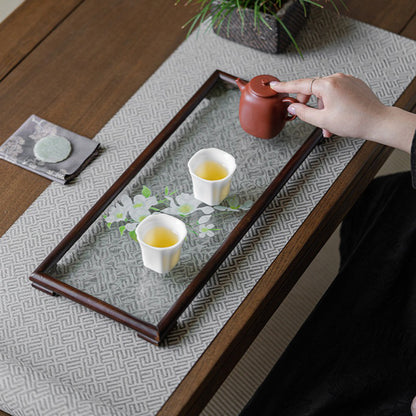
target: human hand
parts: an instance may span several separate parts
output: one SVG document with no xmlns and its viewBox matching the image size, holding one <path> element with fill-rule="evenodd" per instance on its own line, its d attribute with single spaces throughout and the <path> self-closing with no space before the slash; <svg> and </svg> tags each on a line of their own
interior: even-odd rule
<svg viewBox="0 0 416 416">
<path fill-rule="evenodd" d="M 285 82 L 270 82 L 270 87 L 278 92 L 297 94 L 298 103 L 291 104 L 287 110 L 292 114 L 296 114 L 300 119 L 323 129 L 324 137 L 329 137 L 333 134 L 344 136 L 361 138 L 389 145 L 410 152 L 411 141 L 416 127 L 416 116 L 394 107 L 390 107 L 383 105 L 368 86 L 360 79 L 345 74 L 335 74 L 327 77 L 302 79 Z M 318 108 L 313 108 L 306 105 L 312 95 L 316 95 L 318 102 Z"/>
</svg>

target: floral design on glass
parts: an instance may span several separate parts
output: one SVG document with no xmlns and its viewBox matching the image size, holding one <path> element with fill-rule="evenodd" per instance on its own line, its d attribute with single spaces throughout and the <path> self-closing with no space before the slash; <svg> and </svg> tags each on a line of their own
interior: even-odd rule
<svg viewBox="0 0 416 416">
<path fill-rule="evenodd" d="M 163 197 L 159 198 L 151 193 L 153 192 L 147 186 L 143 186 L 141 194 L 137 195 L 132 198 L 126 194 L 122 195 L 117 203 L 109 209 L 109 213 L 103 216 L 108 228 L 110 228 L 117 223 L 121 235 L 127 234 L 135 241 L 137 241 L 135 230 L 138 224 L 145 218 L 155 212 L 161 212 L 172 215 L 181 219 L 185 224 L 189 233 L 201 238 L 209 237 L 213 237 L 219 229 L 214 225 L 215 215 L 227 212 L 235 212 L 246 211 L 252 206 L 253 202 L 251 201 L 240 202 L 238 196 L 230 196 L 223 201 L 222 205 L 210 206 L 196 199 L 192 194 L 186 193 L 182 193 L 175 195 L 178 191 L 170 191 L 168 186 L 165 187 Z"/>
</svg>

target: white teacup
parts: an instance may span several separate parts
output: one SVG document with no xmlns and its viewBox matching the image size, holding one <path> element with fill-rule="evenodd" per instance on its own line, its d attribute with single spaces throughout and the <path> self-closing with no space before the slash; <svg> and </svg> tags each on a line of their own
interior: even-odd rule
<svg viewBox="0 0 416 416">
<path fill-rule="evenodd" d="M 205 149 L 201 149 L 192 156 L 188 163 L 188 168 L 192 178 L 193 189 L 194 197 L 199 200 L 209 205 L 216 205 L 221 203 L 227 196 L 230 190 L 231 178 L 235 171 L 236 167 L 236 163 L 234 157 L 228 153 L 222 150 L 214 148 L 209 148 Z M 205 171 L 201 175 L 200 171 Z"/>
<path fill-rule="evenodd" d="M 140 222 L 136 229 L 136 234 L 141 250 L 144 266 L 159 273 L 166 273 L 173 269 L 178 262 L 180 257 L 181 249 L 184 240 L 187 234 L 186 226 L 182 221 L 172 216 L 161 213 L 154 213 Z"/>
</svg>

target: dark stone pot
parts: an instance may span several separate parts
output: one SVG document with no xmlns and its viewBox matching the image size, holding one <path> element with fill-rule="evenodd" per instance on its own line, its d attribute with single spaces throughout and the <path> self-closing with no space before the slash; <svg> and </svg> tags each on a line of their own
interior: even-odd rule
<svg viewBox="0 0 416 416">
<path fill-rule="evenodd" d="M 292 42 L 290 38 L 279 22 L 270 14 L 261 14 L 271 28 L 270 30 L 259 18 L 257 27 L 254 26 L 254 10 L 248 8 L 241 11 L 244 15 L 244 26 L 242 31 L 242 20 L 239 11 L 233 11 L 230 15 L 226 17 L 220 28 L 214 28 L 214 32 L 218 35 L 226 39 L 269 53 L 283 53 Z M 289 0 L 276 15 L 283 21 L 283 22 L 294 38 L 299 31 L 306 23 L 306 19 L 303 6 L 296 0 Z M 310 4 L 306 3 L 307 16 L 309 16 L 310 10 Z"/>
</svg>

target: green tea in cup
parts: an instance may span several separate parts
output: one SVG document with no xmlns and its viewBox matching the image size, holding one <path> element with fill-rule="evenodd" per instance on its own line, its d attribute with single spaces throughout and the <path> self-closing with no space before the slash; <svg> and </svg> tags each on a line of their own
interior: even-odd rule
<svg viewBox="0 0 416 416">
<path fill-rule="evenodd" d="M 179 240 L 178 235 L 168 228 L 161 226 L 156 226 L 146 232 L 143 237 L 143 242 L 151 246 L 160 248 L 174 246 Z"/>
<path fill-rule="evenodd" d="M 195 170 L 195 174 L 201 178 L 207 180 L 219 180 L 225 178 L 228 174 L 228 170 L 224 166 L 217 162 L 212 160 L 208 160 L 201 163 Z"/>
</svg>

